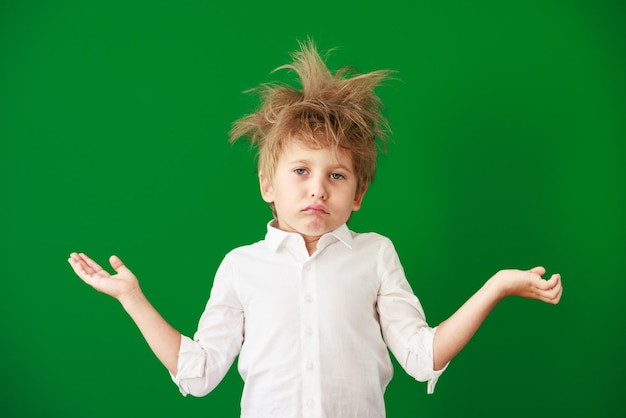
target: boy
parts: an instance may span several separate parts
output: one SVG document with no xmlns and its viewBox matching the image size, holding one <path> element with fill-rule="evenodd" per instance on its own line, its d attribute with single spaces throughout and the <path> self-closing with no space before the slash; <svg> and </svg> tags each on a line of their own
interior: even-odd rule
<svg viewBox="0 0 626 418">
<path fill-rule="evenodd" d="M 302 90 L 280 85 L 262 85 L 259 90 L 263 103 L 259 110 L 234 123 L 230 141 L 246 135 L 258 149 L 258 174 L 262 199 L 269 203 L 274 216 L 264 240 L 229 252 L 217 270 L 211 294 L 193 340 L 173 329 L 145 298 L 133 273 L 114 255 L 110 261 L 117 274 L 111 275 L 84 254 L 71 253 L 69 262 L 79 277 L 97 290 L 117 298 L 134 321 L 183 394 L 205 395 L 218 384 L 239 354 L 238 369 L 245 383 L 241 403 L 241 417 L 385 417 L 383 394 L 393 373 L 388 348 L 407 372 L 419 381 L 427 381 L 429 394 L 450 360 L 466 345 L 490 311 L 503 297 L 515 295 L 557 304 L 563 291 L 558 273 L 543 281 L 544 269 L 538 266 L 528 271 L 508 270 L 498 272 L 451 317 L 435 328 L 428 327 L 420 303 L 409 286 L 391 241 L 375 233 L 353 233 L 346 225 L 353 211 L 358 210 L 376 169 L 377 137 L 384 143 L 385 123 L 374 88 L 389 74 L 385 71 L 347 76 L 343 70 L 332 75 L 310 41 L 293 54 L 294 63 L 281 67 L 295 71 L 300 77 Z"/>
</svg>

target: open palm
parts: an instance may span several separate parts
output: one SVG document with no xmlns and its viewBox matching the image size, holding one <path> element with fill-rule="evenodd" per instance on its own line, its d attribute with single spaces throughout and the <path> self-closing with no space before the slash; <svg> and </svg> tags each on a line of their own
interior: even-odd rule
<svg viewBox="0 0 626 418">
<path fill-rule="evenodd" d="M 520 296 L 526 298 L 539 300 L 553 304 L 557 304 L 561 298 L 562 292 L 562 287 L 560 274 L 552 274 L 548 280 L 544 280 L 542 277 L 546 272 L 544 267 L 538 266 L 526 271 L 518 270 L 502 270 L 493 277 L 501 282 L 507 296 Z"/>
<path fill-rule="evenodd" d="M 123 263 L 117 256 L 111 256 L 109 260 L 111 265 L 117 274 L 112 275 L 98 264 L 86 255 L 82 253 L 72 253 L 68 261 L 76 273 L 83 281 L 99 291 L 120 300 L 138 291 L 139 287 L 138 281 L 134 275 Z"/>
</svg>

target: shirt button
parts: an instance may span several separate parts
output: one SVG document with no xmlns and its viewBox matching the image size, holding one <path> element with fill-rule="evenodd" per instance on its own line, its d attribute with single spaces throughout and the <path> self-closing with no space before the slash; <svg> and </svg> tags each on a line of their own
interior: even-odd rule
<svg viewBox="0 0 626 418">
<path fill-rule="evenodd" d="M 306 405 L 307 407 L 312 408 L 314 405 L 314 401 L 312 399 L 308 399 L 310 400 L 307 400 Z"/>
<path fill-rule="evenodd" d="M 310 294 L 306 294 L 304 298 L 305 302 L 310 303 L 314 302 L 313 301 L 313 297 Z"/>
<path fill-rule="evenodd" d="M 309 362 L 308 364 L 307 362 L 307 369 L 310 371 L 314 370 L 315 367 L 313 362 Z"/>
<path fill-rule="evenodd" d="M 307 336 L 311 336 L 313 333 L 313 331 L 311 327 L 306 327 L 305 332 L 305 333 Z"/>
<path fill-rule="evenodd" d="M 304 265 L 303 269 L 305 272 L 309 272 L 311 270 L 311 266 L 309 264 L 305 264 L 307 265 Z"/>
</svg>

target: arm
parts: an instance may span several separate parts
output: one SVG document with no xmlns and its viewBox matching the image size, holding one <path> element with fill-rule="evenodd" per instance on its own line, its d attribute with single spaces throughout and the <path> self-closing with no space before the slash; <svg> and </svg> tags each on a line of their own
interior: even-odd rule
<svg viewBox="0 0 626 418">
<path fill-rule="evenodd" d="M 492 277 L 450 317 L 439 325 L 435 334 L 433 345 L 433 366 L 435 370 L 440 370 L 467 344 L 490 312 L 502 299 L 508 296 L 519 296 L 555 304 L 559 302 L 562 292 L 561 278 L 559 274 L 553 274 L 548 281 L 541 278 L 545 273 L 545 269 L 539 266 L 527 271 L 515 270 L 504 270 L 499 272 Z"/>
<path fill-rule="evenodd" d="M 137 279 L 118 257 L 112 256 L 109 261 L 117 274 L 112 275 L 84 254 L 72 253 L 68 261 L 78 276 L 85 282 L 100 292 L 107 294 L 117 299 L 136 324 L 150 347 L 157 357 L 173 375 L 177 375 L 178 354 L 181 341 L 181 334 L 167 323 L 150 303 L 141 290 Z"/>
</svg>

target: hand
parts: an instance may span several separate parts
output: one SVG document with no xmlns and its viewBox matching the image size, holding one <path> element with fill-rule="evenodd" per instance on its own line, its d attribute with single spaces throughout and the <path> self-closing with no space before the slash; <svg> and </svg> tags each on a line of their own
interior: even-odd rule
<svg viewBox="0 0 626 418">
<path fill-rule="evenodd" d="M 552 304 L 557 304 L 561 298 L 562 292 L 562 287 L 560 274 L 553 274 L 547 281 L 541 277 L 546 273 L 545 268 L 538 266 L 526 271 L 518 270 L 503 270 L 495 274 L 490 281 L 497 283 L 503 293 L 503 296 L 518 296 L 531 299 L 535 299 Z"/>
<path fill-rule="evenodd" d="M 109 260 L 111 265 L 118 274 L 112 275 L 91 259 L 87 255 L 83 254 L 71 253 L 70 257 L 68 261 L 76 273 L 83 281 L 91 286 L 98 291 L 111 296 L 121 301 L 126 298 L 140 293 L 139 283 L 134 275 L 123 263 L 117 256 L 111 256 Z"/>
</svg>

